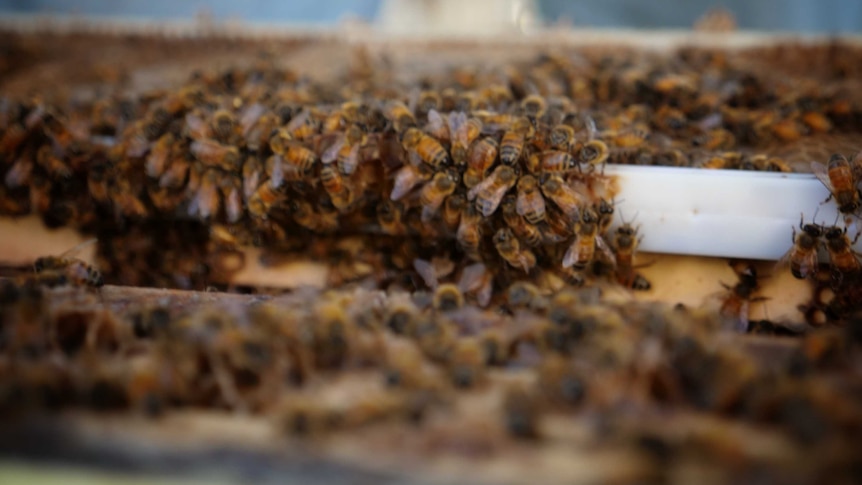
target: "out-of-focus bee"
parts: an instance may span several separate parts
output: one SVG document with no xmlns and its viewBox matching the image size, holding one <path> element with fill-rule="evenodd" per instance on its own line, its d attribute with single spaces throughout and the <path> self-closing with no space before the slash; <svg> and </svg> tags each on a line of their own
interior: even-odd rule
<svg viewBox="0 0 862 485">
<path fill-rule="evenodd" d="M 467 157 L 467 167 L 463 177 L 464 184 L 469 188 L 473 187 L 486 177 L 487 172 L 496 160 L 498 152 L 498 144 L 493 138 L 485 137 L 478 140 L 471 145 Z"/>
<path fill-rule="evenodd" d="M 736 139 L 732 132 L 723 128 L 714 128 L 701 135 L 696 136 L 692 138 L 692 145 L 709 151 L 726 150 L 732 150 L 736 145 Z"/>
<path fill-rule="evenodd" d="M 205 170 L 201 176 L 199 185 L 194 192 L 188 207 L 188 214 L 191 216 L 199 216 L 202 220 L 207 220 L 218 215 L 221 207 L 219 192 L 219 186 L 221 175 L 217 170 L 210 168 Z"/>
<path fill-rule="evenodd" d="M 593 261 L 596 248 L 602 251 L 605 257 L 612 265 L 616 264 L 614 255 L 612 251 L 598 231 L 599 218 L 593 208 L 586 207 L 581 215 L 580 221 L 577 225 L 576 234 L 576 238 L 565 254 L 562 263 L 564 268 L 573 267 L 579 270 L 586 268 L 589 263 Z"/>
<path fill-rule="evenodd" d="M 741 153 L 737 152 L 723 152 L 721 153 L 710 157 L 702 163 L 702 168 L 709 169 L 739 169 L 743 157 Z"/>
<path fill-rule="evenodd" d="M 823 235 L 825 240 L 825 246 L 828 252 L 833 269 L 839 278 L 843 279 L 849 276 L 853 276 L 858 275 L 862 267 L 857 253 L 853 250 L 852 246 L 857 242 L 862 232 L 858 233 L 852 242 L 846 234 L 847 230 L 845 226 L 843 229 L 835 226 L 824 229 Z"/>
<path fill-rule="evenodd" d="M 528 165 L 530 172 L 536 174 L 544 172 L 568 172 L 579 168 L 579 163 L 574 157 L 567 152 L 554 150 L 547 150 L 543 152 L 534 154 L 530 157 Z"/>
<path fill-rule="evenodd" d="M 523 239 L 529 246 L 536 247 L 540 245 L 543 240 L 543 236 L 541 232 L 536 226 L 525 221 L 523 217 L 517 213 L 516 204 L 517 206 L 516 197 L 510 194 L 505 197 L 501 205 L 501 210 L 504 221 L 512 230 L 518 238 Z"/>
<path fill-rule="evenodd" d="M 512 125 L 504 134 L 501 140 L 500 147 L 500 159 L 503 164 L 510 165 L 515 165 L 520 159 L 523 152 L 526 139 L 530 138 L 535 134 L 535 129 L 529 119 L 524 117 L 516 119 Z"/>
<path fill-rule="evenodd" d="M 636 271 L 636 267 L 634 264 L 634 257 L 641 239 L 638 235 L 638 230 L 629 223 L 624 223 L 613 233 L 611 246 L 613 247 L 616 264 L 615 272 L 617 280 L 623 287 L 639 290 L 649 290 L 651 286 L 650 282 Z"/>
<path fill-rule="evenodd" d="M 224 109 L 220 109 L 214 113 L 211 122 L 211 128 L 215 139 L 223 143 L 231 143 L 235 142 L 234 138 L 237 133 L 238 123 L 233 113 Z"/>
<path fill-rule="evenodd" d="M 463 212 L 467 204 L 466 198 L 463 194 L 457 193 L 447 197 L 443 204 L 442 219 L 448 230 L 453 234 L 456 232 L 460 224 L 461 215 Z"/>
<path fill-rule="evenodd" d="M 541 192 L 537 179 L 531 175 L 524 175 L 519 178 L 517 185 L 517 192 L 516 209 L 518 214 L 522 216 L 531 224 L 537 224 L 545 219 L 545 200 Z"/>
<path fill-rule="evenodd" d="M 490 303 L 493 287 L 493 273 L 482 263 L 476 263 L 467 266 L 463 269 L 458 282 L 458 287 L 466 294 L 475 296 L 477 304 L 481 307 L 485 307 Z"/>
<path fill-rule="evenodd" d="M 469 191 L 467 195 L 469 200 L 476 199 L 476 205 L 482 215 L 487 217 L 494 213 L 502 200 L 505 194 L 516 184 L 518 176 L 514 168 L 507 165 L 499 165 L 492 173 Z"/>
<path fill-rule="evenodd" d="M 345 132 L 340 134 L 339 139 L 321 155 L 321 163 L 326 164 L 336 162 L 341 173 L 345 175 L 350 175 L 355 172 L 359 162 L 360 156 L 359 156 L 361 147 L 366 137 L 360 128 L 356 125 L 350 125 Z"/>
<path fill-rule="evenodd" d="M 393 187 L 389 198 L 394 201 L 399 200 L 409 193 L 412 189 L 421 183 L 428 181 L 432 176 L 433 172 L 428 166 L 421 164 L 418 166 L 408 163 L 398 170 L 395 175 Z"/>
<path fill-rule="evenodd" d="M 589 164 L 594 167 L 602 164 L 607 161 L 610 152 L 606 144 L 600 140 L 591 140 L 582 146 L 579 152 L 578 158 L 581 163 Z"/>
<path fill-rule="evenodd" d="M 649 133 L 645 130 L 631 129 L 626 129 L 624 130 L 617 130 L 610 133 L 605 133 L 613 147 L 623 149 L 633 149 L 638 148 L 644 145 L 649 137 Z"/>
<path fill-rule="evenodd" d="M 36 153 L 35 160 L 36 164 L 41 167 L 49 174 L 58 178 L 66 178 L 71 177 L 72 173 L 71 168 L 62 159 L 58 158 L 50 145 L 42 145 Z"/>
<path fill-rule="evenodd" d="M 239 221 L 243 214 L 242 183 L 238 176 L 226 175 L 219 180 L 219 188 L 224 202 L 225 216 L 227 223 L 233 223 Z"/>
<path fill-rule="evenodd" d="M 483 126 L 481 121 L 476 118 L 467 118 L 463 112 L 453 112 L 449 114 L 449 130 L 451 142 L 451 152 L 453 160 L 457 165 L 463 165 L 467 160 L 467 151 L 476 139 L 481 134 Z"/>
<path fill-rule="evenodd" d="M 558 175 L 554 174 L 546 174 L 542 176 L 540 184 L 541 192 L 556 205 L 557 205 L 570 220 L 578 220 L 580 216 L 579 206 L 582 200 L 582 196 Z"/>
<path fill-rule="evenodd" d="M 749 324 L 749 310 L 751 302 L 761 301 L 766 298 L 754 298 L 753 295 L 759 288 L 758 278 L 757 273 L 754 267 L 750 265 L 746 265 L 740 269 L 736 270 L 738 281 L 732 288 L 722 282 L 722 286 L 727 290 L 722 297 L 719 311 L 722 316 L 731 320 L 733 324 L 733 329 L 739 332 L 747 332 Z"/>
<path fill-rule="evenodd" d="M 332 232 L 338 229 L 339 225 L 338 215 L 338 211 L 326 212 L 316 212 L 310 203 L 306 201 L 296 200 L 292 200 L 289 205 L 290 212 L 295 222 L 299 225 L 315 232 L 326 233 Z"/>
<path fill-rule="evenodd" d="M 443 171 L 435 174 L 431 180 L 423 188 L 420 194 L 420 202 L 422 205 L 422 211 L 421 220 L 424 222 L 429 222 L 437 212 L 442 204 L 446 197 L 453 193 L 457 185 L 456 175 L 454 176 L 448 171 Z"/>
<path fill-rule="evenodd" d="M 778 140 L 788 142 L 796 141 L 808 134 L 808 127 L 805 125 L 794 116 L 794 117 L 778 120 L 772 124 L 770 128 L 772 133 Z"/>
<path fill-rule="evenodd" d="M 438 140 L 443 141 L 449 141 L 451 137 L 448 121 L 436 110 L 432 109 L 427 113 L 428 121 L 424 129 L 432 136 Z"/>
<path fill-rule="evenodd" d="M 239 152 L 236 147 L 223 145 L 216 141 L 212 140 L 195 140 L 190 144 L 189 149 L 192 154 L 198 160 L 205 165 L 212 167 L 217 167 L 227 171 L 233 171 L 237 169 L 242 161 Z"/>
<path fill-rule="evenodd" d="M 834 197 L 841 213 L 847 215 L 857 215 L 861 202 L 862 193 L 856 186 L 857 181 L 854 176 L 851 166 L 846 157 L 840 154 L 833 154 L 830 159 L 827 166 L 815 161 L 811 162 L 811 168 L 816 177 L 829 189 L 830 195 L 827 201 Z"/>
<path fill-rule="evenodd" d="M 103 204 L 109 202 L 109 180 L 111 175 L 110 165 L 106 162 L 94 162 L 91 166 L 88 172 L 87 184 L 89 193 L 92 198 L 98 202 Z"/>
<path fill-rule="evenodd" d="M 389 101 L 385 106 L 383 112 L 384 116 L 392 125 L 395 132 L 400 134 L 405 132 L 408 129 L 416 126 L 416 121 L 413 115 L 407 106 L 403 103 L 399 101 Z"/>
<path fill-rule="evenodd" d="M 287 148 L 282 157 L 282 159 L 302 173 L 309 173 L 313 168 L 318 159 L 315 152 L 303 146 L 295 144 L 290 144 Z"/>
<path fill-rule="evenodd" d="M 432 306 L 436 311 L 445 312 L 456 310 L 464 306 L 464 296 L 461 290 L 457 285 L 449 283 L 441 284 L 435 289 L 432 301 Z"/>
<path fill-rule="evenodd" d="M 377 207 L 377 219 L 382 231 L 386 234 L 393 235 L 403 235 L 407 233 L 407 228 L 402 219 L 404 209 L 400 203 L 389 200 L 383 200 Z"/>
<path fill-rule="evenodd" d="M 540 437 L 539 426 L 539 420 L 540 412 L 537 399 L 524 389 L 518 387 L 514 387 L 507 390 L 503 399 L 503 411 L 505 427 L 508 433 L 516 438 L 528 440 Z"/>
<path fill-rule="evenodd" d="M 494 234 L 493 241 L 496 249 L 499 255 L 511 266 L 522 269 L 525 273 L 529 273 L 536 263 L 536 258 L 532 251 L 526 248 L 521 248 L 520 242 L 509 228 L 501 228 Z"/>
<path fill-rule="evenodd" d="M 763 171 L 791 173 L 793 170 L 785 161 L 777 157 L 766 157 L 764 156 L 755 162 L 758 169 Z"/>
<path fill-rule="evenodd" d="M 664 105 L 657 110 L 653 119 L 654 125 L 664 132 L 675 133 L 687 127 L 688 123 L 685 113 L 678 109 Z"/>
<path fill-rule="evenodd" d="M 811 132 L 818 133 L 825 133 L 831 131 L 832 127 L 832 123 L 827 116 L 822 113 L 815 111 L 808 111 L 801 115 L 800 119 Z"/>
<path fill-rule="evenodd" d="M 243 195 L 245 201 L 247 202 L 257 190 L 263 180 L 264 166 L 259 157 L 254 155 L 250 155 L 243 164 L 242 171 Z"/>
<path fill-rule="evenodd" d="M 452 351 L 452 355 L 448 362 L 448 369 L 450 378 L 455 386 L 459 388 L 470 388 L 482 383 L 485 376 L 485 362 L 484 353 L 479 341 L 476 337 L 461 337 L 456 343 Z"/>
<path fill-rule="evenodd" d="M 72 257 L 86 247 L 97 242 L 95 238 L 79 244 L 58 256 L 48 256 L 37 258 L 34 262 L 33 267 L 39 284 L 39 278 L 46 277 L 61 284 L 70 283 L 74 285 L 100 288 L 105 284 L 101 272 L 82 260 Z"/>
<path fill-rule="evenodd" d="M 792 238 L 793 246 L 779 261 L 777 265 L 779 267 L 789 264 L 794 277 L 798 279 L 804 279 L 816 272 L 817 268 L 817 261 L 818 257 L 817 252 L 822 234 L 824 229 L 819 225 L 814 223 L 808 224 L 804 224 L 801 216 L 799 226 L 801 232 L 797 234 L 796 229 L 793 227 Z"/>
<path fill-rule="evenodd" d="M 352 188 L 348 186 L 336 165 L 330 164 L 326 164 L 321 167 L 320 172 L 320 179 L 323 187 L 329 195 L 334 206 L 341 211 L 347 210 L 353 204 L 354 198 L 354 192 Z"/>
<path fill-rule="evenodd" d="M 317 133 L 318 129 L 317 123 L 310 109 L 306 108 L 290 120 L 285 127 L 285 129 L 290 135 L 292 139 L 300 141 L 308 140 Z"/>
<path fill-rule="evenodd" d="M 110 198 L 117 212 L 127 217 L 138 218 L 145 218 L 148 213 L 148 209 L 138 196 L 138 191 L 132 187 L 128 180 L 118 179 L 110 188 Z"/>
<path fill-rule="evenodd" d="M 259 219 L 267 220 L 269 216 L 269 211 L 272 206 L 286 198 L 283 192 L 273 184 L 271 180 L 267 180 L 258 186 L 247 202 L 248 211 L 250 215 Z"/>
<path fill-rule="evenodd" d="M 414 154 L 421 161 L 433 167 L 438 168 L 449 163 L 449 155 L 441 144 L 437 140 L 421 131 L 417 128 L 409 128 L 403 133 L 402 144 L 405 150 Z"/>
<path fill-rule="evenodd" d="M 479 248 L 482 238 L 482 231 L 481 226 L 482 216 L 475 204 L 466 204 L 455 236 L 460 247 L 471 260 L 480 261 Z"/>
<path fill-rule="evenodd" d="M 166 133 L 154 143 L 146 160 L 146 172 L 149 177 L 156 178 L 160 177 L 164 172 L 170 158 L 172 149 L 176 141 L 174 137 L 171 133 Z"/>
<path fill-rule="evenodd" d="M 532 119 L 540 118 L 545 112 L 547 105 L 545 100 L 542 96 L 536 95 L 529 95 L 521 101 L 521 108 L 526 116 Z"/>
</svg>

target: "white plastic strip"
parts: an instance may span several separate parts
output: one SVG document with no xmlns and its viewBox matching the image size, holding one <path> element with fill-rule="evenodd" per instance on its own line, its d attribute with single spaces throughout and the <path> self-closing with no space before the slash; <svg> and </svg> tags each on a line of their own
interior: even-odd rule
<svg viewBox="0 0 862 485">
<path fill-rule="evenodd" d="M 625 220 L 641 226 L 640 233 L 643 237 L 640 250 L 650 252 L 770 260 L 780 259 L 792 246 L 792 229 L 799 226 L 800 214 L 804 215 L 805 222 L 811 222 L 816 212 L 818 223 L 829 225 L 835 224 L 838 213 L 834 201 L 822 203 L 829 195 L 828 189 L 811 174 L 793 174 L 730 170 L 714 170 L 667 167 L 614 166 L 608 165 L 604 173 L 618 176 L 619 188 L 616 221 Z M 857 251 L 862 245 L 861 240 L 856 246 Z M 844 226 L 843 218 L 836 223 Z"/>
</svg>

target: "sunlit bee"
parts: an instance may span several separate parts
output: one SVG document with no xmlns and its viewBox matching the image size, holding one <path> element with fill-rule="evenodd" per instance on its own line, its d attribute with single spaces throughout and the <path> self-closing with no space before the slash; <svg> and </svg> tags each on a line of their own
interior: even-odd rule
<svg viewBox="0 0 862 485">
<path fill-rule="evenodd" d="M 860 191 L 856 186 L 857 181 L 854 176 L 852 168 L 848 160 L 842 154 L 833 154 L 826 167 L 817 161 L 811 162 L 812 173 L 830 190 L 830 196 L 827 201 L 834 197 L 841 213 L 847 215 L 856 215 L 860 207 Z"/>
<path fill-rule="evenodd" d="M 415 154 L 423 162 L 433 167 L 438 168 L 449 163 L 449 155 L 443 146 L 435 139 L 416 128 L 409 128 L 404 133 L 402 139 L 402 144 L 404 149 Z"/>
<path fill-rule="evenodd" d="M 573 267 L 578 270 L 586 268 L 589 263 L 593 261 L 596 248 L 602 251 L 607 260 L 613 265 L 615 265 L 615 258 L 611 249 L 604 240 L 602 236 L 598 234 L 598 216 L 592 208 L 586 207 L 581 215 L 581 219 L 577 226 L 575 240 L 569 248 L 563 258 L 563 268 Z"/>
</svg>

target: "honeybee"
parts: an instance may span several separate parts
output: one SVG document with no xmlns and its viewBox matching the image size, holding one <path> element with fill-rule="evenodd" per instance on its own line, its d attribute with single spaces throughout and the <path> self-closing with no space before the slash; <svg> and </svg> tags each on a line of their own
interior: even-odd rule
<svg viewBox="0 0 862 485">
<path fill-rule="evenodd" d="M 687 119 L 685 115 L 681 110 L 664 105 L 657 110 L 653 119 L 653 123 L 660 129 L 667 132 L 674 133 L 683 129 L 687 126 Z"/>
<path fill-rule="evenodd" d="M 236 147 L 223 145 L 216 141 L 212 140 L 195 140 L 189 145 L 189 150 L 194 157 L 206 166 L 217 167 L 227 171 L 232 171 L 238 169 L 241 162 L 240 154 Z"/>
<path fill-rule="evenodd" d="M 312 115 L 312 111 L 308 108 L 306 108 L 297 115 L 291 119 L 285 127 L 285 129 L 292 139 L 300 141 L 308 140 L 317 133 L 318 129 L 317 123 Z"/>
<path fill-rule="evenodd" d="M 526 248 L 521 248 L 520 242 L 509 228 L 501 228 L 494 234 L 493 241 L 496 249 L 499 255 L 510 265 L 516 268 L 523 269 L 525 273 L 529 273 L 536 263 L 536 258 L 532 251 Z"/>
<path fill-rule="evenodd" d="M 534 176 L 528 174 L 520 177 L 517 184 L 517 191 L 516 210 L 518 214 L 522 216 L 531 224 L 537 224 L 545 219 L 546 208 L 545 205 L 545 200 L 540 190 L 538 181 Z"/>
<path fill-rule="evenodd" d="M 385 105 L 383 113 L 385 117 L 391 124 L 396 133 L 402 134 L 408 129 L 416 126 L 416 121 L 413 115 L 405 104 L 399 101 L 390 101 Z"/>
<path fill-rule="evenodd" d="M 496 160 L 498 152 L 498 144 L 493 138 L 485 137 L 474 142 L 470 147 L 467 157 L 467 168 L 464 174 L 463 179 L 465 186 L 471 188 L 478 184 L 487 174 L 487 172 Z"/>
<path fill-rule="evenodd" d="M 544 174 L 539 185 L 542 193 L 559 207 L 570 220 L 577 220 L 581 217 L 579 208 L 582 198 L 578 193 L 557 174 Z"/>
<path fill-rule="evenodd" d="M 389 197 L 393 201 L 400 200 L 419 184 L 425 182 L 431 178 L 433 173 L 430 168 L 425 165 L 416 166 L 408 163 L 401 167 L 395 174 L 393 187 Z"/>
<path fill-rule="evenodd" d="M 507 165 L 499 165 L 492 173 L 469 191 L 467 195 L 469 200 L 476 199 L 476 205 L 482 215 L 486 217 L 490 216 L 496 210 L 505 194 L 516 184 L 518 176 L 514 168 Z"/>
<path fill-rule="evenodd" d="M 463 112 L 453 112 L 449 114 L 449 130 L 451 141 L 451 151 L 454 162 L 458 165 L 464 164 L 467 160 L 467 151 L 482 131 L 483 126 L 481 121 L 476 118 L 470 118 L 469 120 Z"/>
<path fill-rule="evenodd" d="M 764 157 L 761 162 L 757 165 L 758 169 L 765 171 L 774 172 L 779 172 L 790 173 L 794 171 L 785 161 L 780 158 L 776 157 Z"/>
<path fill-rule="evenodd" d="M 546 101 L 542 96 L 536 95 L 529 95 L 521 101 L 521 107 L 526 116 L 532 119 L 540 118 L 544 113 L 546 109 Z"/>
<path fill-rule="evenodd" d="M 297 224 L 315 232 L 328 233 L 337 230 L 339 226 L 338 211 L 326 211 L 316 212 L 310 203 L 306 201 L 296 200 L 292 200 L 289 205 L 289 209 L 292 217 Z"/>
<path fill-rule="evenodd" d="M 315 152 L 301 145 L 290 144 L 281 158 L 291 166 L 296 168 L 300 173 L 310 173 L 318 159 Z"/>
<path fill-rule="evenodd" d="M 35 161 L 37 165 L 41 167 L 49 174 L 58 178 L 67 178 L 71 177 L 72 173 L 71 169 L 66 162 L 56 156 L 51 146 L 47 145 L 43 145 L 36 151 Z"/>
<path fill-rule="evenodd" d="M 445 283 L 437 286 L 433 294 L 432 305 L 436 311 L 445 312 L 456 310 L 464 306 L 464 296 L 461 290 L 457 285 L 449 283 Z"/>
<path fill-rule="evenodd" d="M 479 341 L 476 337 L 462 337 L 456 342 L 451 352 L 451 356 L 448 360 L 449 375 L 454 385 L 459 388 L 470 388 L 482 383 L 485 376 L 484 353 Z"/>
<path fill-rule="evenodd" d="M 267 180 L 258 186 L 247 202 L 248 211 L 251 216 L 267 221 L 270 208 L 275 204 L 285 199 L 285 194 L 276 186 L 272 182 L 272 180 Z"/>
<path fill-rule="evenodd" d="M 543 236 L 540 230 L 534 225 L 527 222 L 517 213 L 516 206 L 516 197 L 510 194 L 505 197 L 501 205 L 501 210 L 504 221 L 512 230 L 516 236 L 524 240 L 530 246 L 535 247 L 540 245 L 543 240 Z"/>
<path fill-rule="evenodd" d="M 475 295 L 477 304 L 481 307 L 485 307 L 490 303 L 493 287 L 493 273 L 482 263 L 476 263 L 466 266 L 463 270 L 458 281 L 458 286 L 463 293 Z"/>
<path fill-rule="evenodd" d="M 462 214 L 456 235 L 456 239 L 460 247 L 469 258 L 476 261 L 481 261 L 479 253 L 479 248 L 482 238 L 482 233 L 481 226 L 482 216 L 475 204 L 466 204 Z"/>
<path fill-rule="evenodd" d="M 651 286 L 650 282 L 635 271 L 634 256 L 641 239 L 638 236 L 638 230 L 629 223 L 623 223 L 615 232 L 612 237 L 612 243 L 616 264 L 616 276 L 618 283 L 627 288 L 631 288 L 637 290 L 649 290 Z"/>
<path fill-rule="evenodd" d="M 232 143 L 237 130 L 238 124 L 234 114 L 229 111 L 224 109 L 220 109 L 214 113 L 211 122 L 211 127 L 214 137 L 219 141 L 223 143 Z"/>
<path fill-rule="evenodd" d="M 109 164 L 102 162 L 94 162 L 88 172 L 87 184 L 90 195 L 93 199 L 100 203 L 107 203 L 109 200 L 109 190 L 108 183 L 111 176 L 111 170 Z"/>
<path fill-rule="evenodd" d="M 443 205 L 442 217 L 443 221 L 450 232 L 453 233 L 456 231 L 460 224 L 461 215 L 467 204 L 466 197 L 462 194 L 453 194 L 447 197 Z"/>
<path fill-rule="evenodd" d="M 857 181 L 853 174 L 851 166 L 846 157 L 840 154 L 833 154 L 830 158 L 827 166 L 815 161 L 811 162 L 811 168 L 814 175 L 830 190 L 830 195 L 825 201 L 835 198 L 839 211 L 845 215 L 850 214 L 856 215 L 861 205 L 860 198 L 862 193 L 856 186 Z"/>
<path fill-rule="evenodd" d="M 530 158 L 528 166 L 531 172 L 536 174 L 543 172 L 567 172 L 575 169 L 579 169 L 579 165 L 576 159 L 567 152 L 552 150 L 548 150 L 538 154 L 533 154 Z"/>
<path fill-rule="evenodd" d="M 540 436 L 539 429 L 539 407 L 536 398 L 522 388 L 516 387 L 512 387 L 506 391 L 503 401 L 503 410 L 505 426 L 507 432 L 516 438 L 523 439 L 535 439 Z"/>
<path fill-rule="evenodd" d="M 97 242 L 95 238 L 79 244 L 58 256 L 48 256 L 37 258 L 33 265 L 34 272 L 38 275 L 36 279 L 37 284 L 51 280 L 57 284 L 70 283 L 77 286 L 85 286 L 95 288 L 101 288 L 104 284 L 103 275 L 96 269 L 82 260 L 72 257 L 86 247 Z"/>
<path fill-rule="evenodd" d="M 164 172 L 170 158 L 172 147 L 176 141 L 174 137 L 171 133 L 166 133 L 155 142 L 151 148 L 150 152 L 147 157 L 145 166 L 146 172 L 149 177 L 156 178 L 160 177 Z"/>
<path fill-rule="evenodd" d="M 515 165 L 521 158 L 526 140 L 534 135 L 535 129 L 528 118 L 523 117 L 515 120 L 510 127 L 504 134 L 500 143 L 500 159 L 503 164 L 510 165 Z"/>
<path fill-rule="evenodd" d="M 244 199 L 247 203 L 260 185 L 263 177 L 264 167 L 260 159 L 254 155 L 250 155 L 243 164 L 242 171 L 243 193 Z"/>
<path fill-rule="evenodd" d="M 402 220 L 404 208 L 400 203 L 389 200 L 383 200 L 377 207 L 377 220 L 383 232 L 390 235 L 401 235 L 406 234 L 407 228 Z"/>
<path fill-rule="evenodd" d="M 614 205 L 606 200 L 602 198 L 598 203 L 594 205 L 597 214 L 599 218 L 598 226 L 599 228 L 598 234 L 605 234 L 608 230 L 613 221 L 614 209 Z"/>
<path fill-rule="evenodd" d="M 593 260 L 596 248 L 600 249 L 605 257 L 612 265 L 616 264 L 615 258 L 612 251 L 598 231 L 599 218 L 595 211 L 590 207 L 586 207 L 581 215 L 580 221 L 576 227 L 576 238 L 565 254 L 562 263 L 564 268 L 573 267 L 578 270 L 582 270 Z"/>
<path fill-rule="evenodd" d="M 599 165 L 607 161 L 609 154 L 609 150 L 606 144 L 600 140 L 591 140 L 582 146 L 577 159 L 582 163 L 589 164 L 593 166 Z"/>
<path fill-rule="evenodd" d="M 547 140 L 548 143 L 553 150 L 558 150 L 566 152 L 570 150 L 575 139 L 575 131 L 571 126 L 563 124 L 558 124 L 552 129 L 548 135 Z"/>
<path fill-rule="evenodd" d="M 422 213 L 421 218 L 422 222 L 429 222 L 437 212 L 446 197 L 453 193 L 457 185 L 457 180 L 447 171 L 443 171 L 435 174 L 431 180 L 423 188 L 420 194 L 420 201 L 422 205 Z"/>
<path fill-rule="evenodd" d="M 417 128 L 409 128 L 403 133 L 402 142 L 404 149 L 415 154 L 421 161 L 433 167 L 437 168 L 449 164 L 449 155 L 441 144 L 437 140 L 421 131 Z"/>
<path fill-rule="evenodd" d="M 451 137 L 449 126 L 447 122 L 437 110 L 433 109 L 427 113 L 428 122 L 425 129 L 430 135 L 439 140 L 444 141 L 449 141 Z"/>
<path fill-rule="evenodd" d="M 823 235 L 825 240 L 825 246 L 829 254 L 833 269 L 842 278 L 853 275 L 857 275 L 862 269 L 862 265 L 858 258 L 859 255 L 854 251 L 852 247 L 858 240 L 862 232 L 857 233 L 856 237 L 852 241 L 846 236 L 847 229 L 833 226 L 828 228 L 824 229 Z"/>
<path fill-rule="evenodd" d="M 799 227 L 801 231 L 797 234 L 796 229 L 792 227 L 792 238 L 793 246 L 779 261 L 777 266 L 790 265 L 793 276 L 798 279 L 804 279 L 816 272 L 818 259 L 817 251 L 819 246 L 821 236 L 823 235 L 823 228 L 817 224 L 803 224 L 802 215 L 800 219 Z"/>
<path fill-rule="evenodd" d="M 649 133 L 645 130 L 633 129 L 627 129 L 606 133 L 612 145 L 617 148 L 624 149 L 631 149 L 638 148 L 644 145 L 649 137 Z"/>
<path fill-rule="evenodd" d="M 4 181 L 7 188 L 15 188 L 25 186 L 29 184 L 30 178 L 34 165 L 32 158 L 26 155 L 25 155 L 18 158 L 5 174 Z"/>
<path fill-rule="evenodd" d="M 210 168 L 205 170 L 200 179 L 199 185 L 196 189 L 188 207 L 188 214 L 193 217 L 198 215 L 202 220 L 207 220 L 217 215 L 221 207 L 218 187 L 220 179 L 220 173 L 214 169 Z"/>
<path fill-rule="evenodd" d="M 702 168 L 709 169 L 739 169 L 743 156 L 740 152 L 723 152 L 717 155 L 712 156 L 703 162 Z"/>
<path fill-rule="evenodd" d="M 219 188 L 224 202 L 225 216 L 227 223 L 234 223 L 239 221 L 243 213 L 243 207 L 241 191 L 242 189 L 242 182 L 238 177 L 230 175 L 225 175 L 219 181 Z"/>
<path fill-rule="evenodd" d="M 724 150 L 730 150 L 734 148 L 736 144 L 735 136 L 729 130 L 722 128 L 714 128 L 701 135 L 696 136 L 692 138 L 692 145 L 702 148 L 709 151 Z"/>
<path fill-rule="evenodd" d="M 354 193 L 352 188 L 346 184 L 336 165 L 330 164 L 326 164 L 321 167 L 320 172 L 320 179 L 323 187 L 329 195 L 333 204 L 339 211 L 343 211 L 347 209 L 353 204 L 354 198 Z"/>
<path fill-rule="evenodd" d="M 753 294 L 759 289 L 758 278 L 757 273 L 754 267 L 750 265 L 746 265 L 737 271 L 738 283 L 732 287 L 722 283 L 722 285 L 727 291 L 722 298 L 719 311 L 722 316 L 729 319 L 733 322 L 733 327 L 736 331 L 743 332 L 747 332 L 749 325 L 749 310 L 751 302 L 761 301 L 766 298 L 753 298 Z"/>
</svg>

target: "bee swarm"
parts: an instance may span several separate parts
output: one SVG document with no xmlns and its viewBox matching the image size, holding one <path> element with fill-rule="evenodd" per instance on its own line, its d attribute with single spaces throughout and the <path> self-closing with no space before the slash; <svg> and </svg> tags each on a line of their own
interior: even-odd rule
<svg viewBox="0 0 862 485">
<path fill-rule="evenodd" d="M 814 168 L 849 217 L 858 217 L 862 100 L 858 93 L 862 49 L 850 44 L 776 46 L 734 51 L 694 47 L 663 54 L 632 49 L 562 48 L 477 68 L 445 63 L 426 72 L 359 48 L 332 75 L 316 78 L 282 65 L 273 45 L 222 46 L 258 55 L 238 68 L 198 70 L 171 88 L 132 90 L 125 72 L 107 71 L 105 86 L 87 95 L 74 92 L 11 94 L 0 97 L 0 217 L 39 216 L 47 227 L 71 227 L 97 240 L 97 270 L 67 254 L 40 258 L 33 273 L 0 281 L 0 410 L 6 416 L 74 409 L 150 416 L 157 422 L 185 408 L 255 416 L 282 440 L 354 444 L 346 459 L 396 465 L 403 456 L 430 460 L 417 468 L 430 474 L 436 461 L 461 456 L 461 476 L 493 476 L 491 463 L 573 455 L 596 459 L 597 474 L 607 480 L 688 482 L 695 477 L 730 483 L 762 476 L 781 482 L 858 481 L 862 400 L 858 389 L 862 336 L 862 268 L 843 227 L 801 223 L 785 262 L 814 288 L 804 327 L 748 320 L 749 304 L 758 301 L 759 277 L 754 264 L 732 263 L 738 282 L 728 285 L 719 309 L 634 301 L 629 293 L 651 288 L 636 261 L 638 238 L 650 232 L 630 220 L 613 227 L 614 199 L 625 197 L 602 169 L 607 163 L 773 171 L 808 171 L 811 158 L 830 163 Z M 230 284 L 252 245 L 259 248 L 270 266 L 303 258 L 328 264 L 327 288 L 278 293 Z M 11 46 L 0 57 L 0 71 L 12 75 L 25 68 L 24 57 L 46 55 L 26 34 L 3 34 Z M 579 475 L 578 462 L 510 472 L 519 481 L 557 481 Z M 253 295 L 148 290 L 144 287 L 229 290 Z M 833 160 L 844 160 L 851 186 L 842 193 Z M 817 262 L 821 244 L 832 263 Z"/>
</svg>

